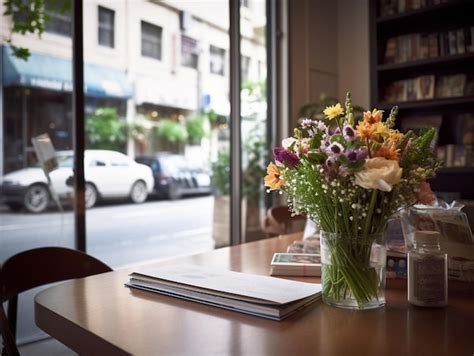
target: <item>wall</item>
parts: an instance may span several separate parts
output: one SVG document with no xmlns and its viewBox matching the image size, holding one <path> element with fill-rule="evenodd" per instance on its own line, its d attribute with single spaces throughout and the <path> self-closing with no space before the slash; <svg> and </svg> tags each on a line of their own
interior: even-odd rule
<svg viewBox="0 0 474 356">
<path fill-rule="evenodd" d="M 352 91 L 353 102 L 368 108 L 370 102 L 369 83 L 369 39 L 368 0 L 348 1 L 301 0 L 289 2 L 290 52 L 290 127 L 295 126 L 298 119 L 298 110 L 305 103 L 319 100 L 321 93 L 336 97 L 343 101 L 346 91 Z"/>
</svg>

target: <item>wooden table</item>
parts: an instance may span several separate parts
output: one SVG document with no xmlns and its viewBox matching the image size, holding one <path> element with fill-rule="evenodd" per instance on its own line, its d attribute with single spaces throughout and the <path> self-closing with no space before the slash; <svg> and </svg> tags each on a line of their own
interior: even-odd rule
<svg viewBox="0 0 474 356">
<path fill-rule="evenodd" d="M 148 292 L 130 289 L 123 286 L 133 268 L 66 282 L 39 293 L 35 300 L 35 319 L 39 327 L 77 352 L 86 355 L 231 355 L 465 355 L 472 356 L 474 352 L 474 291 L 467 290 L 450 293 L 449 307 L 441 309 L 421 309 L 407 304 L 405 289 L 386 289 L 387 305 L 383 308 L 366 311 L 353 311 L 340 309 L 317 303 L 279 322 L 256 317 Z M 292 235 L 216 250 L 212 252 L 159 263 L 191 263 L 263 275 L 268 275 L 272 253 L 285 251 L 288 244 L 299 235 Z M 306 277 L 299 280 L 315 282 L 319 279 Z"/>
</svg>

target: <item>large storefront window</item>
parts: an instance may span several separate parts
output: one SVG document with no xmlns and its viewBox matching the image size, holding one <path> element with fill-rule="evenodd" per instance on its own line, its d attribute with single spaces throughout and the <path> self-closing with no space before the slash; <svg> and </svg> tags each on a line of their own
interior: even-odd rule
<svg viewBox="0 0 474 356">
<path fill-rule="evenodd" d="M 230 87 L 229 4 L 225 1 L 197 2 L 169 1 L 165 3 L 139 0 L 107 2 L 105 9 L 99 1 L 84 1 L 84 40 L 85 148 L 84 161 L 87 251 L 114 268 L 150 260 L 157 260 L 206 251 L 230 245 Z M 17 58 L 7 43 L 1 45 L 0 121 L 3 146 L 0 155 L 2 198 L 0 202 L 0 263 L 12 255 L 23 250 L 46 245 L 74 247 L 73 185 L 74 133 L 72 109 L 71 8 L 60 9 L 48 1 L 45 8 L 49 17 L 43 36 L 13 36 L 13 41 L 31 50 L 28 60 Z M 261 238 L 260 220 L 263 210 L 262 168 L 265 160 L 266 141 L 265 40 L 265 1 L 248 1 L 242 12 L 242 107 L 241 124 L 242 140 L 243 242 Z M 47 135 L 54 147 L 59 166 L 46 176 L 31 140 L 39 135 Z M 29 341 L 43 334 L 34 327 L 31 307 L 33 291 L 25 302 L 30 309 L 20 309 L 19 343 Z"/>
</svg>

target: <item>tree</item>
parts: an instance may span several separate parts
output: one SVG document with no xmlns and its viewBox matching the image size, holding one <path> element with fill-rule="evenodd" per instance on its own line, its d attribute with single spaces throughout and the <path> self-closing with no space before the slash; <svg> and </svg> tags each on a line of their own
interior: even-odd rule
<svg viewBox="0 0 474 356">
<path fill-rule="evenodd" d="M 86 141 L 86 148 L 103 149 L 108 149 L 120 151 L 124 151 L 127 138 L 125 122 L 119 118 L 117 111 L 115 108 L 106 107 L 97 109 L 93 114 L 87 116 L 85 125 Z"/>
</svg>

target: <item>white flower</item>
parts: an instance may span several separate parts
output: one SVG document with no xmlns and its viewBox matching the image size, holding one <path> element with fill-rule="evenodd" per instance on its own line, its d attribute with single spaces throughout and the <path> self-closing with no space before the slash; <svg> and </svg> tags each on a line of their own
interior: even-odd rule
<svg viewBox="0 0 474 356">
<path fill-rule="evenodd" d="M 282 144 L 283 148 L 288 149 L 292 144 L 296 142 L 296 139 L 292 137 L 287 137 L 289 138 L 286 138 L 282 140 Z"/>
<path fill-rule="evenodd" d="M 393 186 L 400 181 L 402 173 L 402 168 L 399 167 L 398 161 L 394 160 L 390 160 L 380 157 L 367 159 L 362 170 L 356 173 L 355 184 L 367 189 L 377 189 L 383 191 L 390 192 Z"/>
</svg>

